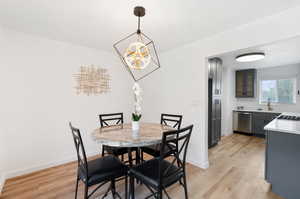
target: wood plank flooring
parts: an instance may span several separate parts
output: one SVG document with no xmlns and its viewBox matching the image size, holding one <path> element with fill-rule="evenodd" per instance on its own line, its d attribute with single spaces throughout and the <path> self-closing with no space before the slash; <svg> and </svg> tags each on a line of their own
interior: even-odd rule
<svg viewBox="0 0 300 199">
<path fill-rule="evenodd" d="M 264 152 L 265 148 L 264 139 L 235 134 L 234 135 L 223 137 L 219 145 L 209 150 L 210 169 L 203 170 L 189 164 L 187 167 L 189 195 L 189 199 L 283 199 L 270 191 L 270 185 L 264 181 Z M 27 175 L 7 180 L 0 199 L 73 199 L 75 188 L 76 163 L 69 163 L 64 165 L 47 169 Z M 179 183 L 167 189 L 173 199 L 180 199 L 184 198 L 183 190 Z M 136 185 L 136 199 L 143 198 L 149 194 L 147 190 L 141 185 Z M 123 193 L 125 189 L 121 181 L 117 187 L 118 192 Z M 100 198 L 106 188 L 99 190 L 93 198 Z M 79 198 L 82 198 L 83 186 L 81 186 L 79 192 Z"/>
</svg>

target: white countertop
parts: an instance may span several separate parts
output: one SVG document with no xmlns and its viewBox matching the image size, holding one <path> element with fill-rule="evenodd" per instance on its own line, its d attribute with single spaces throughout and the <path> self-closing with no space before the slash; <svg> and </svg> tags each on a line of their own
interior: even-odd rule
<svg viewBox="0 0 300 199">
<path fill-rule="evenodd" d="M 254 112 L 269 113 L 280 113 L 282 112 L 274 111 L 263 110 L 251 109 L 247 109 L 239 110 L 236 109 L 232 111 L 241 112 Z"/>
<path fill-rule="evenodd" d="M 300 121 L 287 120 L 281 119 L 274 119 L 268 124 L 264 127 L 264 130 L 271 131 L 281 132 L 285 133 L 298 134 L 300 135 Z M 282 113 L 282 115 L 299 116 L 300 116 L 300 113 Z"/>
</svg>

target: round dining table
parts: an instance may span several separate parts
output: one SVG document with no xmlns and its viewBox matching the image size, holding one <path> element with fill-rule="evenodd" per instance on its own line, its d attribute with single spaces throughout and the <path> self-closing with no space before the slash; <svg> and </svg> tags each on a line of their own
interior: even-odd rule
<svg viewBox="0 0 300 199">
<path fill-rule="evenodd" d="M 131 156 L 131 147 L 141 147 L 148 146 L 161 143 L 162 139 L 163 132 L 171 130 L 174 130 L 174 128 L 165 125 L 154 123 L 140 123 L 139 131 L 133 131 L 131 125 L 132 124 L 126 124 L 114 125 L 95 129 L 92 133 L 92 137 L 96 142 L 97 144 L 102 145 L 106 145 L 116 147 L 124 147 L 128 148 L 129 155 Z M 134 181 L 133 177 L 130 177 L 130 181 L 129 196 L 130 199 L 135 199 L 134 190 Z"/>
</svg>

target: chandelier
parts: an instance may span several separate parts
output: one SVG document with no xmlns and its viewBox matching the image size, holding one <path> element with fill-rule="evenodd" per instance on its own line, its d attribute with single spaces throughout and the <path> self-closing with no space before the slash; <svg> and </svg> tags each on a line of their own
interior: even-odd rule
<svg viewBox="0 0 300 199">
<path fill-rule="evenodd" d="M 150 74 L 156 70 L 160 68 L 160 65 L 154 42 L 147 36 L 141 32 L 140 26 L 141 22 L 140 18 L 145 16 L 145 8 L 140 6 L 134 7 L 134 15 L 138 17 L 138 26 L 137 31 L 131 34 L 114 44 L 114 48 L 118 54 L 122 62 L 131 75 L 135 81 L 139 81 Z"/>
</svg>

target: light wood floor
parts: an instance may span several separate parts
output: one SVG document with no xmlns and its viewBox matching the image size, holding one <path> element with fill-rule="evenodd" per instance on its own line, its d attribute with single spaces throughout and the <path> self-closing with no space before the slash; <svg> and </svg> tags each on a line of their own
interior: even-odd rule
<svg viewBox="0 0 300 199">
<path fill-rule="evenodd" d="M 235 134 L 222 138 L 220 144 L 209 151 L 210 169 L 203 170 L 191 165 L 187 166 L 189 197 L 191 199 L 282 199 L 269 191 L 270 185 L 264 181 L 264 139 Z M 51 198 L 64 199 L 74 198 L 76 165 L 74 162 L 64 165 L 48 169 L 12 179 L 8 180 L 5 185 L 0 199 L 49 199 Z M 182 188 L 178 183 L 167 190 L 173 199 L 183 199 L 184 197 Z M 136 197 L 138 199 L 143 198 L 148 195 L 147 190 L 139 184 L 136 188 L 137 192 Z M 93 198 L 101 198 L 104 189 L 103 187 Z M 124 191 L 122 182 L 117 186 L 117 190 L 122 193 Z M 82 187 L 81 185 L 79 196 L 82 196 Z"/>
</svg>

